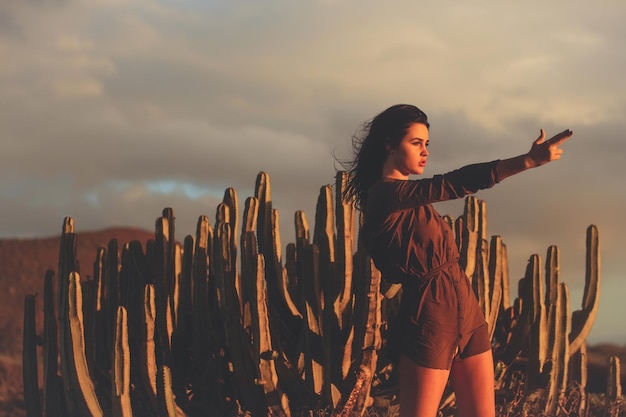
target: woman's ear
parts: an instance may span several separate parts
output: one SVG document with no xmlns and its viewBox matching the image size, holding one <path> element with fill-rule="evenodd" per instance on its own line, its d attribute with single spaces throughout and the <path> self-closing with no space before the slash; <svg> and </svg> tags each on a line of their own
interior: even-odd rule
<svg viewBox="0 0 626 417">
<path fill-rule="evenodd" d="M 392 148 L 389 144 L 385 144 L 385 151 L 387 154 L 391 154 L 393 149 Z"/>
</svg>

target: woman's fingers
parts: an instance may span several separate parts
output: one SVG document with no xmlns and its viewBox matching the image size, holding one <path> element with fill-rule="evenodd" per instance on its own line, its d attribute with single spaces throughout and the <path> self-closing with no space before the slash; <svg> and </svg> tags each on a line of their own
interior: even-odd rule
<svg viewBox="0 0 626 417">
<path fill-rule="evenodd" d="M 547 141 L 550 145 L 557 145 L 557 146 L 561 144 L 570 138 L 573 134 L 573 132 L 569 129 L 567 129 L 555 135 Z"/>
<path fill-rule="evenodd" d="M 535 140 L 534 144 L 538 145 L 544 142 L 545 136 L 545 132 L 543 128 L 541 130 L 540 128 L 540 133 L 539 137 Z"/>
<path fill-rule="evenodd" d="M 560 159 L 563 152 L 563 150 L 559 148 L 558 148 L 552 151 L 552 160 L 556 160 Z"/>
</svg>

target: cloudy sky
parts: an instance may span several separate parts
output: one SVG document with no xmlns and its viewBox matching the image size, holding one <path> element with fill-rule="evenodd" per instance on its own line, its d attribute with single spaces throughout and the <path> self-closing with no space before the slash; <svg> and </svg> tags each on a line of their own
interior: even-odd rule
<svg viewBox="0 0 626 417">
<path fill-rule="evenodd" d="M 601 234 L 603 278 L 600 313 L 589 341 L 626 343 L 624 292 L 626 288 L 626 189 L 623 183 L 626 160 L 626 51 L 624 47 L 626 3 L 613 1 L 512 2 L 491 1 L 453 2 L 318 0 L 299 2 L 284 0 L 245 1 L 175 0 L 32 0 L 0 2 L 0 218 L 0 238 L 58 235 L 64 216 L 74 216 L 78 231 L 130 225 L 150 229 L 164 206 L 175 209 L 179 239 L 194 232 L 198 215 L 213 215 L 226 187 L 235 187 L 242 202 L 252 194 L 258 171 L 270 174 L 274 206 L 280 211 L 283 242 L 293 241 L 293 212 L 304 209 L 311 223 L 319 187 L 332 182 L 337 165 L 333 156 L 350 157 L 350 138 L 363 122 L 394 103 L 414 103 L 424 110 L 431 120 L 431 156 L 426 174 L 445 172 L 465 164 L 526 153 L 541 128 L 552 134 L 570 127 L 576 134 L 565 146 L 563 160 L 506 180 L 495 188 L 477 194 L 489 204 L 489 233 L 501 235 L 508 247 L 513 282 L 523 275 L 527 257 L 536 252 L 544 258 L 549 244 L 561 247 L 562 277 L 570 286 L 571 310 L 579 309 L 584 281 L 585 232 L 588 225 L 597 224 Z M 439 205 L 439 211 L 457 216 L 462 212 L 462 201 Z"/>
</svg>

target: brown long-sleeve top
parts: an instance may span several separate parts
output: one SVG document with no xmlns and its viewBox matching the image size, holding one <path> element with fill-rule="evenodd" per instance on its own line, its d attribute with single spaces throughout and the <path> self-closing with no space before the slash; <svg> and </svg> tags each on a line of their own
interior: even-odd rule
<svg viewBox="0 0 626 417">
<path fill-rule="evenodd" d="M 387 281 L 405 283 L 407 280 L 427 276 L 450 262 L 458 260 L 459 252 L 451 229 L 430 203 L 460 198 L 483 189 L 489 188 L 499 182 L 498 161 L 469 165 L 451 172 L 425 179 L 409 180 L 381 179 L 370 188 L 366 205 L 364 222 L 360 235 L 376 266 Z"/>
</svg>

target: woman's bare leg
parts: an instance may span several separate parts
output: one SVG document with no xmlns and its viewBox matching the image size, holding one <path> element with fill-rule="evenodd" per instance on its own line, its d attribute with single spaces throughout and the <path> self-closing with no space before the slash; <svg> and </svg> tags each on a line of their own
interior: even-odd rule
<svg viewBox="0 0 626 417">
<path fill-rule="evenodd" d="M 495 417 L 495 409 L 494 374 L 492 351 L 488 351 L 481 354 L 453 361 L 450 377 L 453 389 L 455 390 L 457 408 L 456 417 Z"/>
<path fill-rule="evenodd" d="M 399 363 L 399 385 L 400 417 L 435 417 L 450 373 L 448 370 L 435 369 L 423 367 L 416 364 L 405 356 L 401 355 Z"/>
</svg>

